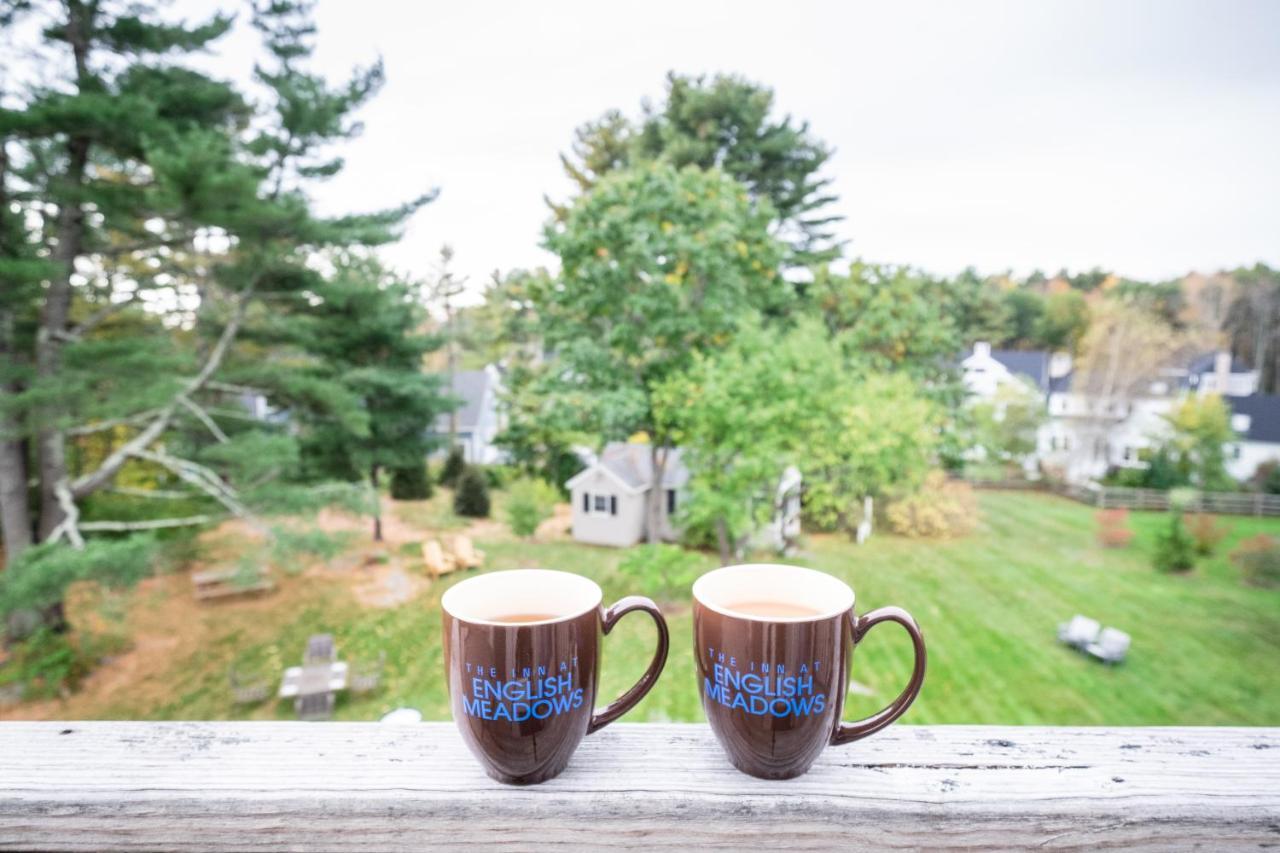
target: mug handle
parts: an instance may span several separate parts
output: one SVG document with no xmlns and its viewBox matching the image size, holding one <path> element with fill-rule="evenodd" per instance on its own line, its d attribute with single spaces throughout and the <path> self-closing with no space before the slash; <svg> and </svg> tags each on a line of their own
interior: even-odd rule
<svg viewBox="0 0 1280 853">
<path fill-rule="evenodd" d="M 613 702 L 593 714 L 587 730 L 587 735 L 597 731 L 625 714 L 647 695 L 656 682 L 664 667 L 668 656 L 669 642 L 668 628 L 660 609 L 651 599 L 641 596 L 629 596 L 621 599 L 606 610 L 602 618 L 603 633 L 607 635 L 618 621 L 629 612 L 640 610 L 647 612 L 655 622 L 658 634 L 655 653 L 646 671 L 635 685 Z"/>
<path fill-rule="evenodd" d="M 926 666 L 926 649 L 922 633 L 917 623 L 908 612 L 898 607 L 889 606 L 874 610 L 860 617 L 855 616 L 852 610 L 848 613 L 854 646 L 858 644 L 872 627 L 882 622 L 891 621 L 902 625 L 911 637 L 914 649 L 914 668 L 909 683 L 893 703 L 869 717 L 853 723 L 839 723 L 833 733 L 831 741 L 833 745 L 845 744 L 868 736 L 888 726 L 902 715 L 911 705 L 920 691 L 924 678 Z"/>
</svg>

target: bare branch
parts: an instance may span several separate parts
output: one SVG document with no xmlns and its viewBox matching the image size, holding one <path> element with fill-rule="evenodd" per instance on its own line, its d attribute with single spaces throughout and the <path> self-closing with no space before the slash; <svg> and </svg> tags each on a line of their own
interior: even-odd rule
<svg viewBox="0 0 1280 853">
<path fill-rule="evenodd" d="M 64 518 L 49 534 L 46 541 L 55 542 L 65 536 L 71 546 L 77 550 L 83 550 L 84 542 L 78 528 L 79 510 L 68 486 L 67 481 L 63 479 L 58 481 L 54 489 L 60 507 L 64 514 Z"/>
<path fill-rule="evenodd" d="M 72 436 L 79 436 L 92 434 L 108 430 L 123 425 L 133 425 L 147 422 L 161 413 L 162 409 L 151 409 L 128 416 L 78 425 L 67 429 L 66 434 Z"/>
<path fill-rule="evenodd" d="M 86 522 L 79 525 L 80 530 L 90 532 L 126 532 L 152 530 L 201 525 L 216 521 L 224 516 L 205 514 L 184 517 L 127 522 L 108 521 Z"/>
<path fill-rule="evenodd" d="M 78 478 L 71 485 L 72 493 L 77 497 L 84 497 L 105 485 L 128 460 L 147 448 L 167 429 L 177 409 L 183 400 L 203 387 L 220 366 L 244 318 L 253 288 L 252 284 L 238 295 L 236 308 L 201 369 L 142 431 L 108 456 L 95 470 Z"/>
<path fill-rule="evenodd" d="M 79 324 L 66 332 L 63 336 L 71 340 L 78 340 L 98 326 L 112 315 L 134 303 L 134 297 L 131 293 L 129 298 L 115 302 L 111 302 L 99 309 Z"/>
<path fill-rule="evenodd" d="M 197 493 L 173 490 L 145 489 L 117 486 L 105 490 L 109 492 L 129 496 L 150 499 L 177 500 L 185 500 L 198 497 Z"/>
<path fill-rule="evenodd" d="M 179 398 L 182 405 L 186 408 L 206 427 L 219 443 L 227 443 L 229 438 L 208 413 L 188 397 L 184 396 Z"/>
<path fill-rule="evenodd" d="M 260 394 L 265 395 L 265 391 L 257 388 L 214 380 L 210 380 L 205 384 L 209 389 L 229 392 L 233 393 L 256 394 Z"/>
<path fill-rule="evenodd" d="M 132 456 L 154 462 L 167 468 L 180 478 L 208 494 L 229 510 L 233 515 L 245 519 L 251 519 L 252 515 L 231 489 L 221 482 L 216 473 L 205 467 L 189 460 L 171 456 L 165 453 L 139 449 L 132 451 Z"/>
</svg>

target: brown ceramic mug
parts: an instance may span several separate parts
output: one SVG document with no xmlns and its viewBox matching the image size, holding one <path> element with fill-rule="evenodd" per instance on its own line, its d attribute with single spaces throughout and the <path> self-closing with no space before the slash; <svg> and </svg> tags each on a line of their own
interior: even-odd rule
<svg viewBox="0 0 1280 853">
<path fill-rule="evenodd" d="M 703 706 L 712 729 L 734 766 L 750 775 L 771 779 L 791 778 L 805 773 L 828 744 L 845 744 L 885 728 L 904 713 L 919 693 L 925 672 L 926 656 L 923 635 L 911 615 L 896 607 L 880 608 L 860 617 L 854 614 L 854 592 L 848 585 L 827 574 L 801 567 L 764 564 L 725 567 L 703 575 L 693 586 L 695 650 Z M 914 643 L 915 667 L 907 687 L 893 703 L 871 717 L 852 723 L 841 722 L 853 649 L 873 626 L 889 620 L 905 627 Z"/>
<path fill-rule="evenodd" d="M 443 595 L 444 653 L 453 715 L 467 744 L 492 778 L 511 784 L 537 784 L 561 773 L 582 738 L 624 715 L 651 690 L 666 663 L 669 642 L 667 624 L 651 599 L 632 595 L 603 610 L 601 588 L 587 578 L 565 572 L 542 570 L 515 570 L 480 575 L 453 586 Z M 601 640 L 627 612 L 646 611 L 657 625 L 657 647 L 649 667 L 637 683 L 613 703 L 595 711 Z"/>
</svg>

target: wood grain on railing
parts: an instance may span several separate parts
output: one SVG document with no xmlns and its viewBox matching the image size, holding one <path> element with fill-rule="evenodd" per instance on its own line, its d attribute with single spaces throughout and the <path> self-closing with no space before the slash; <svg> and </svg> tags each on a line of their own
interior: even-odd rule
<svg viewBox="0 0 1280 853">
<path fill-rule="evenodd" d="M 509 788 L 485 778 L 450 724 L 69 722 L 0 724 L 0 850 L 289 850 L 378 851 L 467 848 L 782 849 L 951 847 L 973 849 L 1107 849 L 1256 848 L 1280 843 L 1280 728 L 1083 728 L 900 726 L 848 747 L 827 749 L 811 772 L 796 780 L 767 783 L 731 769 L 706 726 L 618 724 L 586 739 L 563 776 L 537 787 Z"/>
</svg>

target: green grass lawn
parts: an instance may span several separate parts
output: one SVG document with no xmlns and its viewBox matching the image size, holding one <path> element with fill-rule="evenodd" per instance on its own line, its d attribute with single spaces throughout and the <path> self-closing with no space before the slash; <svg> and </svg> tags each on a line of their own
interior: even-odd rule
<svg viewBox="0 0 1280 853">
<path fill-rule="evenodd" d="M 1246 587 L 1225 556 L 1241 538 L 1262 531 L 1280 534 L 1280 520 L 1223 519 L 1233 530 L 1216 554 L 1185 576 L 1161 575 L 1150 566 L 1154 532 L 1164 515 L 1133 515 L 1136 538 L 1127 549 L 1104 549 L 1096 543 L 1093 509 L 1062 499 L 1033 493 L 981 493 L 982 521 L 974 534 L 953 541 L 922 541 L 877 534 L 862 548 L 830 536 L 813 537 L 794 561 L 835 574 L 854 585 L 859 612 L 892 603 L 912 611 L 924 629 L 931 659 L 923 693 L 905 720 L 916 723 L 1280 725 L 1280 590 Z M 275 674 L 298 657 L 308 634 L 324 630 L 335 632 L 341 656 L 353 660 L 387 650 L 385 688 L 369 697 L 339 700 L 338 719 L 372 719 L 399 705 L 419 708 L 429 720 L 449 718 L 442 674 L 439 602 L 441 593 L 461 578 L 449 578 L 407 605 L 388 610 L 362 609 L 336 584 L 304 589 L 289 607 L 241 613 L 231 605 L 206 618 L 221 619 L 219 640 L 167 674 L 167 699 L 145 703 L 120 689 L 99 716 L 149 718 L 291 717 L 291 704 L 274 701 L 247 711 L 230 706 L 224 673 L 230 660 L 254 663 Z M 528 543 L 504 537 L 478 543 L 488 554 L 486 570 L 531 566 L 576 571 L 599 581 L 609 601 L 639 590 L 615 569 L 622 552 L 567 542 Z M 688 597 L 665 604 L 672 633 L 672 654 L 659 684 L 628 720 L 702 720 L 695 676 Z M 864 716 L 892 699 L 910 671 L 910 646 L 903 631 L 891 624 L 873 630 L 855 654 L 852 677 L 875 695 L 850 694 L 845 717 Z M 644 670 L 652 650 L 653 630 L 646 616 L 629 615 L 604 642 L 600 705 L 624 690 Z M 1128 663 L 1107 668 L 1056 643 L 1055 626 L 1079 611 L 1134 637 Z"/>
</svg>

